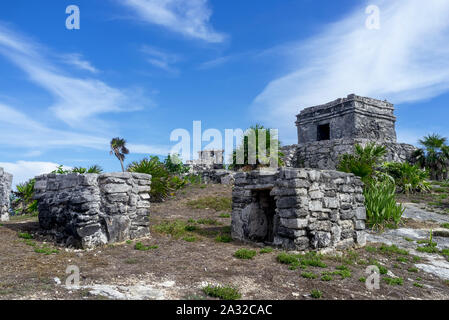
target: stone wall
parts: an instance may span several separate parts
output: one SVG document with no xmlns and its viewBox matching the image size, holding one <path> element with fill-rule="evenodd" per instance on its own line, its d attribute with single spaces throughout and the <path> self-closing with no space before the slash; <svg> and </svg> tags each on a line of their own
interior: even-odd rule
<svg viewBox="0 0 449 320">
<path fill-rule="evenodd" d="M 0 168 L 0 221 L 8 221 L 9 219 L 10 200 L 12 181 L 13 177 L 11 174 L 4 172 L 4 168 Z"/>
<path fill-rule="evenodd" d="M 340 155 L 348 153 L 353 153 L 355 144 L 365 145 L 373 141 L 366 139 L 339 139 L 335 140 L 320 141 L 304 144 L 292 145 L 281 148 L 281 152 L 285 155 L 283 159 L 287 167 L 324 169 L 335 170 L 338 163 Z M 386 146 L 387 150 L 385 161 L 403 162 L 412 161 L 412 156 L 417 147 L 406 144 L 384 142 L 380 144 Z"/>
<path fill-rule="evenodd" d="M 263 170 L 236 174 L 233 195 L 232 230 L 232 238 L 239 240 L 267 244 L 281 247 L 288 250 L 301 250 L 330 248 L 343 249 L 354 246 L 364 246 L 366 242 L 365 227 L 366 213 L 362 188 L 363 184 L 357 176 L 334 171 L 286 168 L 281 168 L 275 171 Z"/>
<path fill-rule="evenodd" d="M 119 242 L 149 235 L 149 227 L 151 176 L 137 173 L 106 173 L 104 174 L 70 174 L 62 175 L 50 174 L 37 177 L 35 187 L 35 199 L 38 200 L 39 220 L 40 226 L 49 233 L 55 236 L 57 241 L 69 246 L 87 248 L 114 242 Z"/>
<path fill-rule="evenodd" d="M 207 170 L 197 171 L 194 173 L 197 174 L 202 177 L 201 178 L 203 183 L 208 184 L 223 184 L 232 185 L 234 182 L 234 177 L 236 173 L 233 171 L 226 170 L 222 169 L 205 169 Z"/>
<path fill-rule="evenodd" d="M 299 144 L 314 142 L 319 141 L 318 126 L 327 125 L 329 128 L 329 137 L 325 140 L 342 139 L 369 139 L 375 141 L 396 142 L 394 107 L 391 103 L 371 98 L 359 96 L 352 94 L 345 98 L 341 98 L 326 104 L 307 108 L 303 110 L 297 115 L 298 139 Z"/>
</svg>

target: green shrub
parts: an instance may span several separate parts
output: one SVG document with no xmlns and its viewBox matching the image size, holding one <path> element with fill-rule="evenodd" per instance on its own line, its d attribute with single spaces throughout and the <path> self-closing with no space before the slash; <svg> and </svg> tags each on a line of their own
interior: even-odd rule
<svg viewBox="0 0 449 320">
<path fill-rule="evenodd" d="M 396 187 L 389 179 L 383 179 L 385 180 L 375 181 L 372 182 L 364 188 L 365 203 L 367 215 L 367 222 L 370 227 L 381 226 L 386 223 L 392 222 L 397 226 L 405 209 L 401 204 L 397 204 L 396 199 Z"/>
<path fill-rule="evenodd" d="M 386 162 L 382 166 L 382 170 L 388 174 L 394 179 L 399 191 L 405 193 L 424 192 L 428 192 L 430 189 L 430 183 L 426 179 L 428 178 L 428 174 L 425 170 L 421 170 L 418 166 L 407 163 Z"/>
<path fill-rule="evenodd" d="M 172 236 L 177 239 L 185 235 L 187 231 L 186 228 L 187 228 L 187 224 L 183 221 L 179 220 L 174 220 L 176 221 L 165 221 L 153 227 L 156 232 L 161 233 L 168 234 Z"/>
<path fill-rule="evenodd" d="M 236 300 L 241 298 L 241 295 L 237 289 L 232 287 L 226 286 L 213 286 L 209 285 L 203 288 L 203 292 L 207 295 L 211 297 L 218 298 L 222 300 Z"/>
<path fill-rule="evenodd" d="M 322 274 L 321 280 L 324 281 L 331 281 L 333 280 L 332 276 L 328 274 L 324 274 L 323 276 Z"/>
<path fill-rule="evenodd" d="M 25 215 L 38 216 L 38 205 L 37 201 L 33 199 L 34 193 L 35 179 L 30 179 L 29 181 L 17 185 L 16 189 L 13 193 L 12 207 L 16 215 Z"/>
<path fill-rule="evenodd" d="M 165 160 L 164 163 L 165 167 L 168 171 L 168 172 L 172 174 L 181 175 L 186 173 L 189 171 L 189 167 L 184 165 L 181 160 L 178 154 L 169 154 Z"/>
<path fill-rule="evenodd" d="M 254 250 L 252 250 L 243 248 L 238 250 L 234 253 L 234 255 L 235 257 L 241 259 L 253 259 L 257 254 L 258 253 Z"/>
<path fill-rule="evenodd" d="M 374 143 L 369 143 L 364 147 L 358 144 L 354 148 L 354 154 L 345 154 L 341 156 L 337 169 L 343 172 L 352 173 L 361 178 L 363 182 L 368 183 L 375 177 L 376 173 L 376 169 L 379 164 L 384 157 L 386 155 L 387 151 L 385 146 L 379 146 Z"/>
<path fill-rule="evenodd" d="M 161 201 L 169 196 L 170 192 L 173 190 L 171 185 L 170 174 L 163 163 L 155 156 L 151 156 L 150 158 L 146 158 L 138 162 L 133 162 L 129 165 L 127 171 L 132 172 L 149 174 L 152 176 L 151 185 L 151 189 L 150 193 L 152 201 Z"/>
</svg>

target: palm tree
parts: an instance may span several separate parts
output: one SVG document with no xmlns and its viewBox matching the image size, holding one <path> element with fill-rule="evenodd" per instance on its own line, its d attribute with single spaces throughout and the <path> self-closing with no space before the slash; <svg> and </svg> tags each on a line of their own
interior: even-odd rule
<svg viewBox="0 0 449 320">
<path fill-rule="evenodd" d="M 129 150 L 126 147 L 126 140 L 118 137 L 112 139 L 110 144 L 111 148 L 110 155 L 114 154 L 119 160 L 121 164 L 122 170 L 124 172 L 125 172 L 124 163 L 125 155 L 129 154 Z"/>
<path fill-rule="evenodd" d="M 442 180 L 447 179 L 448 175 L 449 159 L 449 146 L 446 146 L 447 138 L 443 137 L 438 134 L 431 134 L 418 141 L 424 147 L 417 150 L 414 155 L 417 163 L 423 168 L 427 168 L 429 170 L 431 179 L 434 180 Z"/>
</svg>

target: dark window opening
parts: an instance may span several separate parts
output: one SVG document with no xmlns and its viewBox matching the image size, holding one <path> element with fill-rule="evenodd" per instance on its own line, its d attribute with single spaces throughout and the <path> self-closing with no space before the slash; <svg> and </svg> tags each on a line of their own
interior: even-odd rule
<svg viewBox="0 0 449 320">
<path fill-rule="evenodd" d="M 317 140 L 320 141 L 326 140 L 330 140 L 330 125 L 328 124 L 324 124 L 322 125 L 318 125 L 317 130 Z"/>
<path fill-rule="evenodd" d="M 273 243 L 278 224 L 276 220 L 276 201 L 273 196 L 269 195 L 271 190 L 258 190 L 255 195 L 257 200 L 258 206 L 257 215 L 260 216 L 256 219 L 259 225 L 257 229 L 252 236 L 253 236 L 254 240 L 260 241 L 269 244 Z"/>
</svg>

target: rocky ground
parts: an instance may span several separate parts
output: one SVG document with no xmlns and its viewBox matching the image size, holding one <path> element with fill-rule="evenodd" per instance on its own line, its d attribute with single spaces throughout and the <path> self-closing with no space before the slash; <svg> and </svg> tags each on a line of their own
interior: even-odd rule
<svg viewBox="0 0 449 320">
<path fill-rule="evenodd" d="M 47 239 L 39 237 L 36 218 L 20 218 L 0 225 L 0 299 L 209 299 L 201 289 L 207 284 L 218 284 L 234 287 L 241 293 L 243 299 L 311 299 L 312 290 L 320 290 L 323 299 L 449 299 L 449 264 L 445 255 L 441 251 L 449 247 L 444 223 L 449 223 L 449 216 L 422 208 L 415 196 L 401 198 L 407 208 L 401 228 L 369 233 L 367 247 L 348 251 L 338 255 L 328 255 L 318 258 L 320 266 L 307 265 L 297 268 L 278 262 L 277 258 L 283 251 L 279 250 L 263 253 L 260 248 L 229 240 L 231 187 L 220 185 L 194 185 L 186 188 L 164 203 L 152 205 L 151 226 L 152 237 L 140 240 L 141 250 L 136 249 L 136 241 L 117 244 L 91 250 L 75 250 L 56 247 Z M 380 290 L 369 291 L 365 286 L 366 269 L 370 265 L 377 265 L 381 272 Z M 79 288 L 65 287 L 67 266 L 79 267 L 81 277 Z M 242 248 L 255 250 L 257 254 L 252 259 L 244 260 L 235 257 L 233 253 Z M 426 246 L 425 240 L 429 240 L 430 229 L 437 253 L 420 252 L 418 247 Z"/>
</svg>

